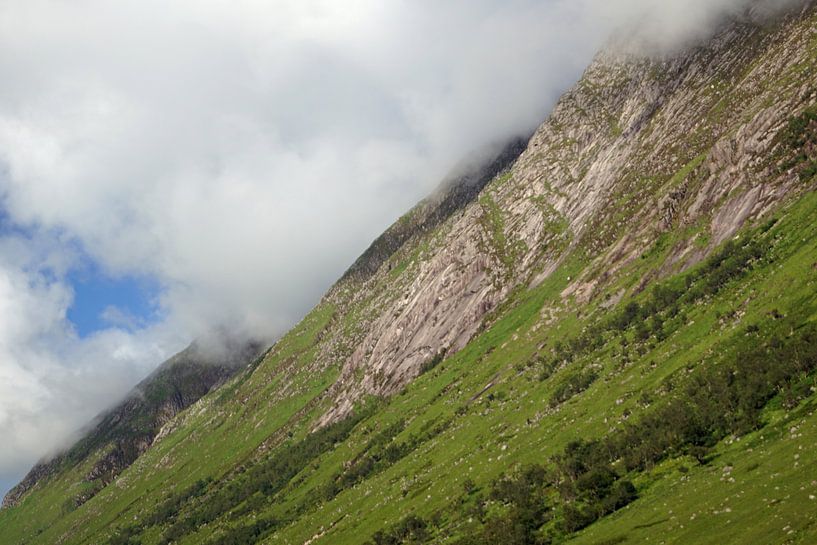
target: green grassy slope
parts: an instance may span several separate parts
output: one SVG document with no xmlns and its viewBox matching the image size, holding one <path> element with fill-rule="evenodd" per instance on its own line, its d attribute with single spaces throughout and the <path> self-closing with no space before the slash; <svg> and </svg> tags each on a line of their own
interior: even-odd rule
<svg viewBox="0 0 817 545">
<path fill-rule="evenodd" d="M 817 316 L 817 195 L 810 193 L 779 213 L 780 220 L 765 233 L 761 228 L 743 236 L 758 240 L 765 255 L 713 295 L 679 306 L 678 318 L 665 320 L 666 338 L 636 341 L 637 324 L 622 332 L 606 332 L 602 345 L 549 372 L 553 347 L 620 312 L 630 299 L 609 310 L 591 303 L 579 316 L 559 293 L 585 264 L 574 258 L 537 289 L 518 293 L 509 310 L 465 349 L 422 375 L 400 395 L 362 411 L 342 437 L 298 460 L 308 421 L 320 412 L 320 402 L 310 401 L 332 382 L 333 372 L 292 378 L 293 396 L 271 401 L 263 420 L 254 421 L 252 404 L 275 394 L 283 369 L 295 370 L 298 358 L 308 358 L 311 340 L 333 317 L 332 309 L 319 308 L 265 360 L 268 372 L 241 377 L 207 403 L 235 407 L 232 397 L 246 392 L 246 412 L 200 422 L 211 410 L 187 415 L 183 433 L 172 434 L 123 475 L 123 482 L 107 488 L 76 512 L 61 512 L 64 494 L 60 486 L 50 486 L 29 496 L 20 508 L 0 512 L 3 543 L 104 543 L 113 530 L 134 526 L 140 529 L 132 543 L 160 543 L 175 520 L 183 520 L 239 478 L 233 466 L 240 461 L 248 470 L 262 462 L 253 462 L 253 448 L 290 421 L 298 421 L 271 453 L 295 458 L 294 476 L 269 495 L 259 492 L 182 536 L 178 543 L 224 543 L 228 532 L 267 519 L 277 521 L 265 543 L 303 543 L 319 535 L 318 543 L 361 543 L 413 513 L 427 522 L 429 542 L 454 542 L 507 508 L 489 494 L 494 479 L 528 463 L 549 465 L 571 440 L 603 437 L 661 405 L 670 380 L 678 388 L 699 368 L 705 368 L 741 346 L 759 346 L 784 324 L 813 322 Z M 578 543 L 708 542 L 715 543 L 776 542 L 807 543 L 817 537 L 812 504 L 814 458 L 808 451 L 815 438 L 813 375 L 807 376 L 801 397 L 785 406 L 782 392 L 765 406 L 760 429 L 716 443 L 703 464 L 687 454 L 674 455 L 645 470 L 628 472 L 640 498 L 572 537 Z M 200 479 L 206 479 L 201 495 L 186 501 L 179 513 L 148 525 L 161 502 Z M 579 369 L 589 368 L 598 376 L 586 389 L 555 405 L 554 394 Z M 343 474 L 365 453 L 381 452 L 373 470 L 343 482 Z M 670 286 L 697 272 L 663 281 Z M 389 445 L 396 447 L 390 457 L 381 454 Z M 629 339 L 626 355 L 620 339 Z M 551 323 L 542 328 L 543 313 Z"/>
<path fill-rule="evenodd" d="M 317 543 L 355 543 L 413 513 L 430 520 L 441 517 L 432 539 L 446 543 L 478 522 L 467 512 L 479 491 L 488 489 L 492 480 L 519 464 L 546 463 L 573 439 L 599 437 L 646 412 L 644 393 L 659 399 L 663 384 L 719 357 L 713 355 L 746 343 L 746 326 L 759 323 L 759 345 L 774 311 L 803 323 L 817 319 L 817 227 L 811 221 L 817 211 L 817 196 L 811 194 L 785 214 L 783 221 L 772 229 L 774 260 L 729 283 L 717 297 L 679 309 L 685 318 L 676 331 L 660 342 L 653 337 L 632 349 L 629 361 L 624 362 L 616 338 L 542 381 L 537 355 L 547 351 L 558 339 L 570 337 L 594 319 L 563 315 L 550 329 L 536 329 L 542 306 L 557 306 L 560 283 L 581 264 L 571 264 L 538 291 L 521 295 L 519 305 L 465 350 L 425 374 L 374 416 L 363 422 L 348 442 L 355 447 L 328 453 L 320 465 L 305 472 L 302 488 L 317 487 L 358 453 L 372 434 L 403 418 L 409 423 L 395 439 L 398 443 L 432 425 L 445 424 L 442 431 L 403 459 L 311 511 L 268 540 L 272 543 L 304 543 L 328 523 L 337 522 Z M 776 397 L 764 412 L 765 427 L 742 438 L 719 442 L 704 466 L 686 456 L 674 457 L 645 472 L 633 473 L 641 498 L 622 511 L 593 526 L 577 538 L 580 543 L 637 542 L 651 535 L 659 543 L 672 527 L 681 541 L 693 537 L 677 524 L 656 524 L 652 531 L 637 526 L 655 522 L 654 506 L 666 503 L 665 511 L 693 507 L 714 512 L 732 493 L 721 480 L 723 466 L 734 465 L 733 473 L 752 468 L 733 510 L 736 528 L 730 535 L 713 534 L 709 543 L 744 543 L 778 526 L 775 514 L 817 539 L 817 527 L 809 527 L 814 516 L 807 503 L 791 510 L 779 502 L 799 491 L 800 500 L 808 500 L 808 493 L 798 488 L 812 486 L 805 476 L 815 463 L 807 450 L 814 438 L 813 391 L 800 404 L 785 411 Z M 587 389 L 554 409 L 548 403 L 562 379 L 584 364 L 596 368 L 599 378 Z M 799 465 L 791 455 L 778 460 L 776 452 L 799 451 L 803 460 Z M 797 425 L 805 436 L 790 443 L 789 430 Z M 771 495 L 762 480 L 773 480 L 782 488 Z M 478 492 L 466 493 L 462 484 L 470 479 Z M 768 516 L 766 503 L 773 500 L 778 512 Z M 697 532 L 706 532 L 707 524 L 698 522 Z M 707 490 L 706 498 L 696 497 L 701 489 Z M 283 502 L 293 502 L 293 492 Z"/>
</svg>

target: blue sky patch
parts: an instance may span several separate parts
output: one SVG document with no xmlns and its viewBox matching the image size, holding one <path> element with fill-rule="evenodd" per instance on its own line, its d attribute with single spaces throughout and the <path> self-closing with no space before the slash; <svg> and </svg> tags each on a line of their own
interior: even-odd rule
<svg viewBox="0 0 817 545">
<path fill-rule="evenodd" d="M 61 240 L 60 244 L 70 246 L 70 250 L 80 256 L 81 266 L 73 270 L 63 279 L 54 271 L 46 267 L 36 269 L 36 273 L 53 282 L 63 280 L 71 286 L 74 292 L 73 302 L 67 313 L 67 318 L 74 326 L 79 336 L 84 338 L 98 331 L 112 327 L 117 327 L 130 331 L 158 322 L 161 317 L 159 311 L 157 300 L 162 290 L 159 282 L 147 276 L 126 275 L 122 276 L 113 276 L 97 264 L 83 249 L 81 243 L 70 240 Z M 36 231 L 32 228 L 19 225 L 11 220 L 0 202 L 0 237 L 9 237 L 24 240 L 34 240 Z M 55 241 L 61 239 L 57 230 L 48 233 L 53 235 Z"/>
<path fill-rule="evenodd" d="M 74 301 L 67 313 L 67 317 L 74 325 L 80 337 L 86 337 L 98 331 L 112 327 L 117 327 L 132 331 L 158 321 L 159 311 L 156 302 L 161 291 L 159 283 L 149 278 L 132 276 L 114 277 L 107 274 L 94 263 L 79 270 L 71 272 L 66 279 L 71 285 L 74 291 Z"/>
</svg>

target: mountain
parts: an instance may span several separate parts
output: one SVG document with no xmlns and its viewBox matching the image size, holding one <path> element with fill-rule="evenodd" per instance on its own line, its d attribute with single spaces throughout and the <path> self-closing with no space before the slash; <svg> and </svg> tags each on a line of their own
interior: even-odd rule
<svg viewBox="0 0 817 545">
<path fill-rule="evenodd" d="M 297 326 L 255 361 L 152 427 L 155 432 L 128 464 L 95 471 L 110 437 L 138 441 L 138 425 L 98 427 L 28 486 L 20 485 L 0 515 L 0 543 L 205 544 L 588 543 L 810 543 L 817 540 L 817 459 L 812 452 L 817 435 L 817 104 L 817 7 L 810 1 L 777 16 L 755 9 L 723 24 L 711 39 L 660 58 L 647 57 L 625 39 L 602 52 L 531 137 L 468 163 L 382 235 Z"/>
<path fill-rule="evenodd" d="M 5 495 L 2 507 L 12 507 L 38 484 L 68 467 L 93 462 L 83 479 L 80 491 L 66 503 L 71 508 L 79 507 L 112 481 L 150 447 L 154 440 L 170 429 L 165 427 L 179 413 L 197 401 L 212 389 L 217 387 L 260 354 L 260 344 L 253 342 L 237 342 L 224 339 L 220 344 L 227 348 L 215 352 L 195 343 L 159 366 L 152 374 L 137 385 L 119 405 L 97 417 L 87 430 L 81 432 L 82 438 L 67 450 L 37 464 L 18 485 Z"/>
</svg>

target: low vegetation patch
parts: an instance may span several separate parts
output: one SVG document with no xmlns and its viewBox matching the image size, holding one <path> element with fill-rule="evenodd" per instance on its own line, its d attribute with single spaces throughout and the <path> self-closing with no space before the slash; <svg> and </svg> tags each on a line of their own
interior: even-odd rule
<svg viewBox="0 0 817 545">
<path fill-rule="evenodd" d="M 782 163 L 782 170 L 794 169 L 803 181 L 809 180 L 817 174 L 817 106 L 812 106 L 799 115 L 792 118 L 779 137 L 784 148 L 792 157 Z"/>
</svg>

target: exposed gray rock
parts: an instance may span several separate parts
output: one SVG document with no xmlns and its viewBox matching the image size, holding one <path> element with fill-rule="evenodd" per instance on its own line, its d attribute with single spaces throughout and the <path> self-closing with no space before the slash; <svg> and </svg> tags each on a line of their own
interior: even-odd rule
<svg viewBox="0 0 817 545">
<path fill-rule="evenodd" d="M 649 249 L 663 232 L 685 225 L 701 229 L 670 250 L 662 274 L 694 265 L 749 221 L 755 220 L 801 187 L 796 176 L 780 171 L 774 160 L 777 135 L 791 117 L 816 100 L 814 82 L 792 73 L 792 67 L 811 60 L 809 25 L 803 21 L 813 13 L 813 7 L 774 21 L 756 10 L 727 25 L 708 43 L 665 58 L 647 58 L 620 44 L 599 55 L 576 86 L 563 97 L 510 168 L 488 185 L 457 214 L 448 215 L 431 237 L 397 238 L 373 259 L 367 257 L 357 284 L 345 278 L 326 296 L 330 301 L 366 303 L 353 342 L 341 348 L 329 340 L 320 359 L 344 361 L 340 380 L 331 390 L 336 404 L 320 421 L 325 424 L 347 414 L 363 394 L 392 395 L 417 376 L 431 357 L 460 350 L 489 321 L 491 312 L 519 285 L 535 286 L 545 280 L 571 252 L 580 251 L 592 262 L 562 295 L 586 300 L 603 291 L 609 278 Z M 406 274 L 393 274 L 400 261 L 409 268 Z M 654 277 L 644 278 L 636 289 L 643 289 Z"/>
</svg>

